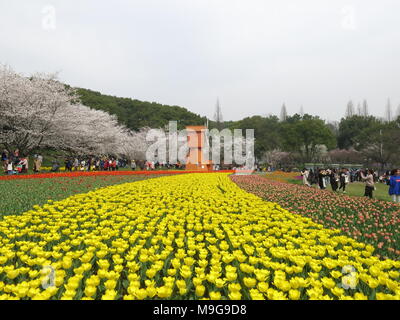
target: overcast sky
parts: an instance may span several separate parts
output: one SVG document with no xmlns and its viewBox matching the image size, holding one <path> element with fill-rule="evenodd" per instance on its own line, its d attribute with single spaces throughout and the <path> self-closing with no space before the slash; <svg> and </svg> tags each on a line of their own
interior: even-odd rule
<svg viewBox="0 0 400 320">
<path fill-rule="evenodd" d="M 279 114 L 281 106 L 285 101 L 289 114 L 299 112 L 301 104 L 307 113 L 317 114 L 326 119 L 333 120 L 342 118 L 349 98 L 356 104 L 367 98 L 371 113 L 382 116 L 389 96 L 394 110 L 400 103 L 400 1 L 396 0 L 301 0 L 160 0 L 122 1 L 84 0 L 78 1 L 0 0 L 0 63 L 8 64 L 15 70 L 24 74 L 59 71 L 59 79 L 74 86 L 85 87 L 108 94 L 173 105 L 179 105 L 203 116 L 213 117 L 216 101 L 219 97 L 225 120 L 235 120 L 254 115 Z"/>
</svg>

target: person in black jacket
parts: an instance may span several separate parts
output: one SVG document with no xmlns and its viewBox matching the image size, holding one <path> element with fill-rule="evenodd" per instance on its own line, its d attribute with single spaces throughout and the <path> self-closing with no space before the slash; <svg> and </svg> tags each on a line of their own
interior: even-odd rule
<svg viewBox="0 0 400 320">
<path fill-rule="evenodd" d="M 338 188 L 338 182 L 339 178 L 337 172 L 337 170 L 335 169 L 331 171 L 330 178 L 330 183 L 333 191 L 336 192 Z"/>
<path fill-rule="evenodd" d="M 7 168 L 9 160 L 8 159 L 8 154 L 7 150 L 4 150 L 1 155 L 2 167 L 3 165 L 4 172 L 7 172 Z"/>
<path fill-rule="evenodd" d="M 315 175 L 313 170 L 311 169 L 310 169 L 308 181 L 309 181 L 310 185 L 313 185 L 315 183 L 315 179 L 314 175 Z"/>
<path fill-rule="evenodd" d="M 345 188 L 346 190 L 346 173 L 345 169 L 342 169 L 340 172 L 339 176 L 339 180 L 340 184 L 339 189 L 340 190 L 342 189 L 344 194 L 345 192 L 346 194 Z"/>
<path fill-rule="evenodd" d="M 318 182 L 320 189 L 326 189 L 324 182 L 324 178 L 326 175 L 324 170 L 320 169 L 318 173 Z"/>
</svg>

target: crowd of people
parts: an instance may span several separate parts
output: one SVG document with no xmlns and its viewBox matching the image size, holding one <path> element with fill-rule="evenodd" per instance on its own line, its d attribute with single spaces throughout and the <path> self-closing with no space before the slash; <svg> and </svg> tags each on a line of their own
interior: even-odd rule
<svg viewBox="0 0 400 320">
<path fill-rule="evenodd" d="M 62 170 L 69 172 L 76 171 L 116 171 L 121 168 L 135 170 L 151 170 L 184 169 L 185 166 L 179 162 L 175 164 L 171 164 L 168 162 L 148 161 L 140 160 L 130 160 L 123 158 L 120 159 L 115 157 L 102 157 L 89 156 L 85 157 L 77 157 L 65 158 L 64 161 L 55 159 L 51 161 L 51 167 L 44 168 L 53 172 L 58 172 Z M 3 150 L 1 154 L 2 167 L 4 173 L 10 175 L 28 173 L 30 160 L 28 156 L 21 155 L 18 149 L 10 153 L 6 150 Z M 43 156 L 40 154 L 33 155 L 32 170 L 34 172 L 40 172 L 43 168 Z"/>
<path fill-rule="evenodd" d="M 315 184 L 321 189 L 327 189 L 329 184 L 333 192 L 341 192 L 346 193 L 346 188 L 350 182 L 365 182 L 365 188 L 364 196 L 373 198 L 373 193 L 376 189 L 375 184 L 380 183 L 386 184 L 389 188 L 388 192 L 394 202 L 400 203 L 400 169 L 388 171 L 381 175 L 370 169 L 351 169 L 343 168 L 339 169 L 333 168 L 324 169 L 318 168 L 315 170 L 304 168 L 301 172 L 303 180 L 303 184 L 310 187 Z M 64 161 L 64 167 L 65 171 L 116 171 L 120 168 L 129 168 L 132 170 L 153 170 L 184 169 L 185 165 L 180 163 L 172 164 L 168 162 L 157 162 L 152 161 L 119 159 L 114 157 L 98 157 L 91 156 L 82 158 L 66 158 Z M 10 175 L 14 174 L 27 173 L 29 168 L 29 157 L 21 154 L 18 149 L 11 152 L 4 150 L 1 154 L 1 158 L 3 170 L 6 174 Z M 40 154 L 33 154 L 33 172 L 40 172 L 43 164 L 43 156 Z M 58 160 L 53 160 L 51 168 L 51 172 L 57 172 L 61 170 L 61 165 Z M 271 171 L 270 167 L 266 168 L 262 168 L 257 165 L 255 171 Z M 214 165 L 213 169 L 219 171 L 222 167 Z"/>
<path fill-rule="evenodd" d="M 373 198 L 373 193 L 376 189 L 375 183 L 385 183 L 389 188 L 388 192 L 394 202 L 400 203 L 400 169 L 395 169 L 391 171 L 388 171 L 381 175 L 371 169 L 349 169 L 345 168 L 339 169 L 323 169 L 317 168 L 317 170 L 308 169 L 304 168 L 301 172 L 303 179 L 303 184 L 310 187 L 315 183 L 321 189 L 327 189 L 329 184 L 333 191 L 346 193 L 346 187 L 349 183 L 356 182 L 365 182 L 365 189 L 364 196 L 371 198 Z"/>
<path fill-rule="evenodd" d="M 64 162 L 65 171 L 116 171 L 120 168 L 125 168 L 127 164 L 127 159 L 119 159 L 112 157 L 104 157 L 100 158 L 96 157 L 88 157 L 80 158 L 76 157 L 74 158 L 66 158 Z M 57 160 L 53 160 L 52 167 L 51 171 L 56 172 L 60 169 L 60 164 Z"/>
<path fill-rule="evenodd" d="M 16 151 L 10 153 L 6 150 L 4 150 L 1 154 L 1 158 L 3 170 L 6 174 L 10 175 L 20 173 L 24 173 L 28 172 L 29 164 L 29 159 L 27 156 L 21 155 L 18 149 L 14 150 Z"/>
<path fill-rule="evenodd" d="M 124 158 L 108 157 L 107 156 L 101 157 L 92 156 L 78 157 L 69 157 L 62 160 L 55 159 L 51 161 L 51 167 L 43 167 L 43 156 L 39 154 L 35 154 L 33 157 L 33 169 L 32 167 L 33 172 L 40 172 L 43 168 L 52 172 L 67 171 L 65 172 L 80 171 L 116 171 L 121 168 L 126 169 L 146 171 L 149 170 L 180 170 L 185 168 L 185 165 L 179 161 L 175 164 L 171 164 L 168 162 L 148 161 L 142 160 L 129 160 Z M 10 175 L 24 173 L 28 173 L 29 165 L 29 157 L 20 156 L 19 150 L 16 150 L 10 154 L 5 149 L 1 155 L 2 164 L 4 173 Z M 212 168 L 215 170 L 221 170 L 221 166 L 217 165 Z"/>
</svg>

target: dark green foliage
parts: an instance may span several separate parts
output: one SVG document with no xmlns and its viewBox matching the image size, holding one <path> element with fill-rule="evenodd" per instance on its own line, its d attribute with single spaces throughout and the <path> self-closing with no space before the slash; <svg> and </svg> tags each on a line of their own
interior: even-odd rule
<svg viewBox="0 0 400 320">
<path fill-rule="evenodd" d="M 351 147 L 357 148 L 357 141 L 366 129 L 370 128 L 379 124 L 379 120 L 372 116 L 366 117 L 355 115 L 355 116 L 344 118 L 340 121 L 338 135 L 337 139 L 338 143 L 338 147 L 342 149 L 347 149 Z"/>
<path fill-rule="evenodd" d="M 117 97 L 106 95 L 87 89 L 78 88 L 77 92 L 83 104 L 95 109 L 105 111 L 118 117 L 119 122 L 134 130 L 138 130 L 143 127 L 160 128 L 168 125 L 169 121 L 178 121 L 178 129 L 182 129 L 187 125 L 202 125 L 206 122 L 206 118 L 191 112 L 184 108 L 177 106 L 173 106 L 163 105 L 158 103 L 141 101 L 134 99 Z"/>
<path fill-rule="evenodd" d="M 237 121 L 225 121 L 219 124 L 214 121 L 209 120 L 209 129 L 217 128 L 238 129 L 255 129 L 255 154 L 259 159 L 266 151 L 277 150 L 285 151 L 297 154 L 299 161 L 312 161 L 316 154 L 319 145 L 324 145 L 330 150 L 335 148 L 344 149 L 354 149 L 362 152 L 368 162 L 379 163 L 383 166 L 392 163 L 396 163 L 395 159 L 399 153 L 398 149 L 400 126 L 400 120 L 387 123 L 373 116 L 364 116 L 356 115 L 344 118 L 338 123 L 328 123 L 316 116 L 294 114 L 296 115 L 286 117 L 285 121 L 281 121 L 275 116 L 264 117 L 260 116 L 253 116 Z M 77 91 L 82 103 L 90 107 L 108 112 L 117 116 L 119 122 L 134 130 L 138 130 L 143 127 L 160 128 L 164 127 L 172 120 L 178 121 L 178 129 L 182 129 L 189 125 L 204 125 L 207 121 L 206 117 L 195 114 L 180 106 L 168 106 L 153 102 L 146 102 L 128 98 L 122 98 L 106 95 L 87 89 L 78 88 Z"/>
<path fill-rule="evenodd" d="M 336 147 L 336 140 L 334 135 L 325 123 L 325 122 L 318 117 L 312 116 L 307 114 L 303 116 L 296 114 L 294 116 L 288 117 L 286 121 L 281 124 L 281 134 L 283 141 L 284 150 L 298 152 L 301 156 L 302 160 L 306 162 L 313 160 L 319 145 L 325 145 L 329 150 Z"/>
</svg>

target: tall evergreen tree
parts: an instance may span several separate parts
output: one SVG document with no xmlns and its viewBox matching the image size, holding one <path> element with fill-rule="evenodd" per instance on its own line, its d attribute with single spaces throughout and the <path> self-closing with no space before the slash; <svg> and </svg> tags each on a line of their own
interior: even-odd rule
<svg viewBox="0 0 400 320">
<path fill-rule="evenodd" d="M 284 103 L 281 108 L 280 117 L 280 121 L 282 122 L 286 121 L 288 116 L 286 107 L 285 103 Z"/>
<path fill-rule="evenodd" d="M 396 120 L 399 116 L 400 118 L 400 103 L 397 108 L 396 115 Z"/>
<path fill-rule="evenodd" d="M 221 108 L 219 100 L 219 98 L 217 98 L 217 101 L 215 110 L 214 119 L 217 125 L 218 130 L 222 130 L 223 128 L 223 117 Z"/>
<path fill-rule="evenodd" d="M 386 106 L 385 117 L 386 121 L 391 122 L 393 120 L 393 116 L 392 111 L 390 98 L 389 98 Z"/>
<path fill-rule="evenodd" d="M 367 100 L 364 100 L 363 103 L 363 108 L 362 112 L 364 117 L 368 117 L 369 116 L 368 105 Z"/>
<path fill-rule="evenodd" d="M 348 118 L 352 117 L 352 115 L 353 117 L 355 113 L 354 110 L 354 105 L 352 101 L 350 100 L 347 105 L 345 117 Z"/>
<path fill-rule="evenodd" d="M 303 105 L 301 105 L 300 110 L 300 116 L 302 116 L 303 118 L 304 114 L 304 110 Z"/>
<path fill-rule="evenodd" d="M 362 111 L 361 105 L 362 104 L 358 103 L 357 110 L 357 112 L 359 116 L 363 116 Z"/>
</svg>

